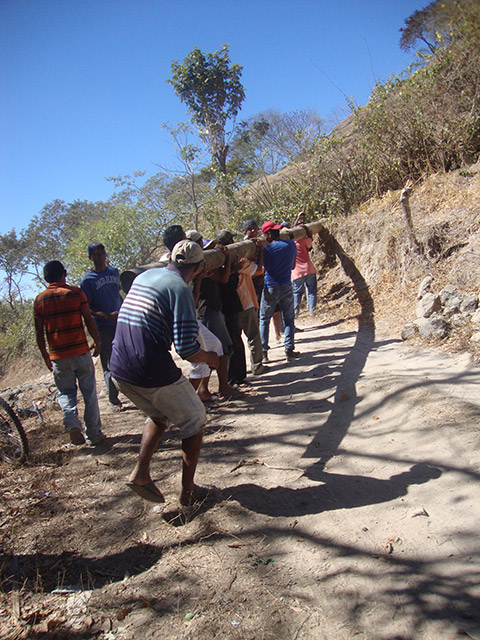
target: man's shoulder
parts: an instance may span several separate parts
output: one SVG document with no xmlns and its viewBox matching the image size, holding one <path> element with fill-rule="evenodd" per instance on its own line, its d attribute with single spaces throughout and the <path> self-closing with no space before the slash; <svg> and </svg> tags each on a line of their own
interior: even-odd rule
<svg viewBox="0 0 480 640">
<path fill-rule="evenodd" d="M 287 239 L 280 239 L 273 242 L 265 248 L 268 249 L 270 246 L 272 252 L 283 252 L 289 250 L 296 249 L 295 241 Z"/>
<path fill-rule="evenodd" d="M 145 271 L 137 276 L 134 282 L 140 285 L 153 288 L 154 289 L 171 289 L 180 290 L 185 289 L 189 290 L 188 286 L 185 282 L 180 273 L 163 267 L 157 267 Z"/>
<path fill-rule="evenodd" d="M 84 299 L 85 295 L 81 288 L 76 286 L 67 284 L 66 283 L 59 286 L 49 287 L 39 293 L 35 299 L 35 303 L 54 297 L 58 299 L 63 297 L 67 297 L 78 296 L 82 299 Z"/>
<path fill-rule="evenodd" d="M 82 288 L 90 281 L 96 279 L 98 273 L 91 269 L 85 273 L 81 279 L 80 283 L 80 287 Z"/>
<path fill-rule="evenodd" d="M 119 276 L 119 271 L 117 268 L 107 265 L 103 271 L 98 271 L 91 269 L 86 272 L 82 278 L 81 283 L 85 281 L 92 280 L 107 276 Z"/>
</svg>

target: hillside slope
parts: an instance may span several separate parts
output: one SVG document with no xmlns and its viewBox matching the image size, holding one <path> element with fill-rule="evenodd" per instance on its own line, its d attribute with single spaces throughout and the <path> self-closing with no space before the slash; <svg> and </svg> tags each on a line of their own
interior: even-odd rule
<svg viewBox="0 0 480 640">
<path fill-rule="evenodd" d="M 400 202 L 400 191 L 389 192 L 379 199 L 373 200 L 346 218 L 332 221 L 327 227 L 345 252 L 353 261 L 365 282 L 373 301 L 375 319 L 397 338 L 404 325 L 414 320 L 417 293 L 420 284 L 427 275 L 433 276 L 432 288 L 439 292 L 447 283 L 467 293 L 478 294 L 480 285 L 480 163 L 464 170 L 431 176 L 413 189 L 410 200 L 414 228 L 417 238 L 425 249 L 425 261 L 409 250 L 405 225 Z M 333 261 L 327 248 L 318 241 L 314 244 L 315 260 L 321 276 L 322 307 L 329 316 L 344 319 L 360 312 L 351 282 L 337 260 Z M 465 326 L 463 331 L 452 331 L 446 342 L 475 351 L 477 347 L 468 341 L 475 329 Z"/>
</svg>

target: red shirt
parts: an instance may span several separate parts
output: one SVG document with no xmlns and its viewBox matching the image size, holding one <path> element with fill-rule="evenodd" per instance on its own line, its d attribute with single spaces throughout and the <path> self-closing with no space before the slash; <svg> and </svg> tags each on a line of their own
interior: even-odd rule
<svg viewBox="0 0 480 640">
<path fill-rule="evenodd" d="M 45 328 L 49 350 L 50 360 L 59 360 L 87 353 L 89 349 L 83 324 L 81 309 L 84 305 L 88 305 L 86 297 L 80 288 L 61 283 L 51 283 L 48 288 L 38 295 L 34 302 L 34 319 L 41 319 Z"/>
<path fill-rule="evenodd" d="M 292 281 L 302 277 L 316 272 L 315 268 L 310 258 L 307 248 L 311 248 L 313 242 L 311 238 L 308 237 L 294 242 L 297 247 L 297 254 L 296 263 L 292 273 Z"/>
</svg>

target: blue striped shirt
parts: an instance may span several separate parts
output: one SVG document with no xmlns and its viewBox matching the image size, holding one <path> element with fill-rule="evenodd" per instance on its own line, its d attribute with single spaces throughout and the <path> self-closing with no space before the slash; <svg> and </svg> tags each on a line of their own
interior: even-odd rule
<svg viewBox="0 0 480 640">
<path fill-rule="evenodd" d="M 175 265 L 171 264 L 166 267 L 147 270 L 136 278 L 120 309 L 110 362 L 110 371 L 114 377 L 139 386 L 151 388 L 170 385 L 181 377 L 181 371 L 174 363 L 170 351 L 173 344 L 179 356 L 186 359 L 196 354 L 201 348 L 197 340 L 198 326 L 192 293 L 180 272 Z"/>
</svg>

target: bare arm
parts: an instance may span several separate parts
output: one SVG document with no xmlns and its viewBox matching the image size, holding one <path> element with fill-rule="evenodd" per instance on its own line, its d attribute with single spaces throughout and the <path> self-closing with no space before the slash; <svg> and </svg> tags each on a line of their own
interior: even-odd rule
<svg viewBox="0 0 480 640">
<path fill-rule="evenodd" d="M 257 238 L 253 239 L 257 247 L 257 252 L 258 250 L 256 261 L 257 265 L 257 269 L 254 275 L 255 276 L 256 276 L 260 275 L 263 271 L 263 246 L 260 240 L 260 239 Z"/>
<path fill-rule="evenodd" d="M 81 309 L 81 313 L 86 325 L 88 331 L 90 335 L 94 341 L 93 350 L 93 356 L 97 356 L 100 352 L 100 340 L 97 327 L 91 313 L 88 305 L 82 305 Z"/>
<path fill-rule="evenodd" d="M 46 345 L 45 339 L 43 319 L 35 317 L 35 323 L 36 341 L 39 349 L 47 367 L 52 372 L 53 367 Z"/>
</svg>

